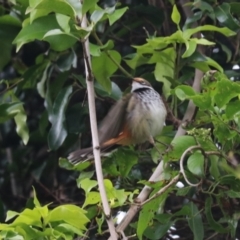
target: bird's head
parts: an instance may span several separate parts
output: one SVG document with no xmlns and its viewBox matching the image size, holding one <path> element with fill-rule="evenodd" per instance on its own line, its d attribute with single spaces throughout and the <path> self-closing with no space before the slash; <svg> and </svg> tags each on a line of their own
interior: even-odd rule
<svg viewBox="0 0 240 240">
<path fill-rule="evenodd" d="M 152 88 L 151 84 L 146 80 L 142 78 L 133 78 L 132 84 L 132 88 L 131 92 L 135 91 L 135 90 L 147 88 L 150 89 L 148 88 Z"/>
</svg>

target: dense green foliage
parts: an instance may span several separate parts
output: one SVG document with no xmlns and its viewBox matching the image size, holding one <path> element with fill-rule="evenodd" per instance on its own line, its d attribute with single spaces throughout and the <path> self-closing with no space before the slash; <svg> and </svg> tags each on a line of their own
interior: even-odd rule
<svg viewBox="0 0 240 240">
<path fill-rule="evenodd" d="M 240 21 L 240 4 L 236 1 L 199 0 L 185 1 L 163 0 L 159 1 L 133 0 L 128 1 L 100 0 L 85 0 L 82 5 L 79 0 L 11 0 L 2 2 L 0 9 L 0 144 L 1 169 L 0 174 L 0 239 L 73 239 L 77 236 L 104 239 L 108 238 L 107 226 L 103 212 L 93 162 L 85 162 L 73 167 L 66 159 L 67 153 L 80 147 L 91 146 L 91 135 L 86 88 L 82 41 L 89 37 L 92 69 L 95 81 L 97 115 L 100 122 L 113 103 L 129 91 L 129 85 L 133 76 L 142 77 L 150 81 L 155 89 L 162 95 L 168 107 L 168 115 L 163 132 L 158 138 L 157 147 L 162 153 L 161 157 L 155 147 L 142 151 L 133 146 L 119 148 L 114 154 L 103 161 L 104 181 L 113 216 L 120 210 L 127 211 L 145 184 L 153 189 L 151 197 L 178 175 L 183 187 L 171 185 L 163 193 L 142 205 L 139 213 L 124 231 L 126 236 L 133 235 L 135 239 L 170 239 L 174 235 L 187 239 L 233 239 L 240 236 L 239 217 L 240 183 L 239 165 L 240 127 L 239 41 Z M 165 163 L 161 181 L 153 182 L 147 181 L 162 158 Z M 187 133 L 174 138 L 184 116 L 183 126 Z M 81 28 L 82 17 L 87 14 L 89 27 Z M 196 68 L 204 73 L 204 77 L 197 78 Z M 187 107 L 190 100 L 197 108 L 192 110 Z M 196 84 L 196 78 L 201 87 L 200 92 Z M 193 119 L 185 116 L 189 112 Z"/>
</svg>

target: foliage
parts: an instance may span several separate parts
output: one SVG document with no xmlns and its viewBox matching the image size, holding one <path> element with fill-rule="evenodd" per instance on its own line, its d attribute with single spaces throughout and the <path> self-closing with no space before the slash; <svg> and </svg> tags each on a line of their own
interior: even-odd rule
<svg viewBox="0 0 240 240">
<path fill-rule="evenodd" d="M 6 221 L 8 221 L 14 218 L 16 219 L 10 224 L 0 224 L 1 234 L 1 238 L 6 239 L 48 239 L 55 235 L 55 238 L 72 239 L 75 233 L 83 237 L 83 232 L 81 231 L 86 230 L 85 224 L 89 222 L 89 219 L 85 215 L 86 212 L 82 209 L 74 205 L 69 204 L 59 206 L 51 210 L 48 209 L 48 205 L 41 206 L 36 196 L 34 190 L 34 199 L 33 197 L 34 208 L 32 209 L 26 208 L 23 212 L 19 213 L 12 211 L 8 211 Z"/>
<path fill-rule="evenodd" d="M 90 41 L 91 61 L 95 83 L 97 113 L 99 121 L 105 116 L 111 104 L 120 98 L 128 91 L 129 77 L 140 76 L 149 80 L 157 91 L 161 93 L 168 105 L 168 116 L 165 127 L 161 135 L 157 137 L 156 147 L 163 153 L 161 157 L 155 147 L 142 152 L 133 146 L 120 148 L 110 156 L 103 160 L 104 182 L 108 198 L 114 218 L 120 210 L 127 211 L 131 204 L 139 204 L 141 210 L 138 216 L 125 230 L 125 235 L 134 235 L 139 239 L 166 239 L 170 236 L 175 235 L 187 239 L 232 239 L 240 236 L 240 230 L 238 226 L 240 189 L 239 161 L 240 129 L 240 100 L 239 69 L 235 70 L 240 60 L 239 50 L 240 10 L 240 3 L 232 1 L 195 0 L 186 4 L 185 1 L 161 1 L 161 7 L 151 1 L 128 1 L 121 4 L 116 1 L 98 0 L 85 1 L 73 0 L 12 0 L 0 6 L 0 41 L 2 48 L 0 60 L 1 77 L 0 88 L 0 104 L 1 194 L 1 220 L 8 222 L 0 224 L 0 236 L 4 239 L 72 239 L 77 235 L 92 238 L 97 235 L 106 239 L 106 223 L 93 164 L 89 161 L 73 167 L 66 159 L 67 153 L 79 147 L 86 147 L 91 145 L 88 109 L 86 99 L 85 67 L 83 62 L 84 50 L 81 43 L 87 37 Z M 194 103 L 197 108 L 193 119 L 184 119 L 183 125 L 186 131 L 185 135 L 175 137 L 179 121 L 187 114 L 189 101 Z M 161 159 L 165 164 L 161 180 L 156 182 L 147 181 Z M 151 187 L 150 200 L 142 203 L 133 200 L 145 185 Z M 192 79 L 197 78 L 196 69 L 205 73 L 201 83 L 201 92 L 193 83 Z M 180 179 L 178 184 L 170 185 L 161 195 L 154 196 L 179 174 Z M 88 16 L 88 24 L 86 28 L 81 27 L 81 21 L 84 14 Z M 31 197 L 33 184 L 39 196 L 38 201 L 34 189 L 32 202 L 26 200 Z M 190 15 L 184 9 L 190 7 Z"/>
</svg>

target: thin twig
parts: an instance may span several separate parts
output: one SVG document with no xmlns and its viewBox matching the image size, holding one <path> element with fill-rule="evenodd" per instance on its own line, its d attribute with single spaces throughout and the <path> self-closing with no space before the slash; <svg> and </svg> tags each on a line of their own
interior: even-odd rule
<svg viewBox="0 0 240 240">
<path fill-rule="evenodd" d="M 162 188 L 156 193 L 153 196 L 141 203 L 141 207 L 142 206 L 149 202 L 158 197 L 164 193 L 165 193 L 167 189 L 168 189 L 179 180 L 180 176 L 180 174 L 177 175 L 166 185 Z"/>
<path fill-rule="evenodd" d="M 198 146 L 192 146 L 186 149 L 182 155 L 180 161 L 180 174 L 181 172 L 183 176 L 188 185 L 193 186 L 191 187 L 196 187 L 203 181 L 198 182 L 200 183 L 194 184 L 192 183 L 188 180 L 186 175 L 185 172 L 183 165 L 184 159 L 187 154 L 193 150 L 200 149 L 198 150 L 202 150 L 201 146 L 197 145 Z"/>
<path fill-rule="evenodd" d="M 98 135 L 96 115 L 94 86 L 94 82 L 91 65 L 90 58 L 89 41 L 88 37 L 82 44 L 83 45 L 84 57 L 86 75 L 86 79 L 88 95 L 89 109 L 91 129 L 93 146 L 93 150 L 95 165 L 98 184 L 101 198 L 103 206 L 103 210 L 105 215 L 109 230 L 110 234 L 110 239 L 113 240 L 117 240 L 118 236 L 115 228 L 113 219 L 111 215 L 111 210 L 109 206 L 105 188 L 103 179 L 103 175 L 100 155 L 99 140 Z M 81 27 L 86 28 L 87 26 L 87 20 L 86 15 L 82 18 Z"/>
</svg>

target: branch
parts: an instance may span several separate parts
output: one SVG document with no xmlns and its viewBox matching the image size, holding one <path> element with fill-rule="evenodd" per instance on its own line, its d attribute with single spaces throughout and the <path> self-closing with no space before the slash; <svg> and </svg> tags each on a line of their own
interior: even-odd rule
<svg viewBox="0 0 240 240">
<path fill-rule="evenodd" d="M 99 141 L 98 135 L 96 115 L 94 87 L 94 80 L 92 72 L 91 64 L 90 60 L 89 41 L 88 37 L 82 43 L 83 47 L 85 67 L 86 75 L 86 79 L 88 95 L 89 109 L 91 129 L 93 145 L 93 150 L 95 165 L 98 184 L 101 198 L 103 206 L 103 210 L 106 217 L 106 219 L 110 233 L 110 239 L 113 240 L 119 239 L 114 225 L 113 219 L 111 215 L 111 211 L 109 206 L 107 197 L 104 185 L 100 154 Z M 86 28 L 87 26 L 87 20 L 86 15 L 85 15 L 82 20 L 81 27 Z"/>
</svg>

